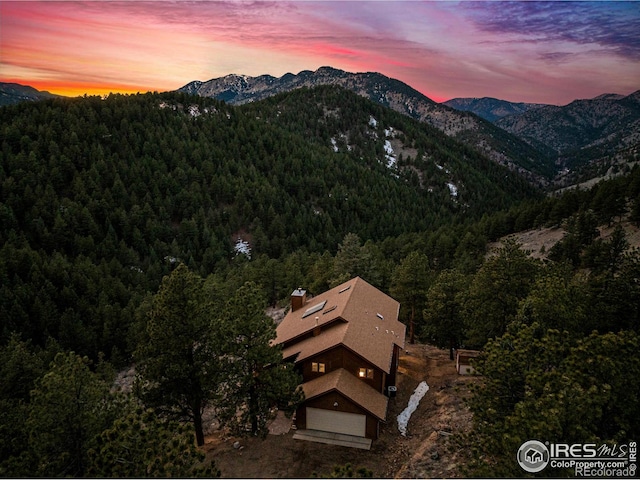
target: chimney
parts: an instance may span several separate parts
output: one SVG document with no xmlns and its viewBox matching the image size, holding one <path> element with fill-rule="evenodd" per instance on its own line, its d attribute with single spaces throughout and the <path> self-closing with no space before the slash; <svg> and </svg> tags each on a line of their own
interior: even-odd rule
<svg viewBox="0 0 640 480">
<path fill-rule="evenodd" d="M 315 326 L 313 331 L 313 335 L 314 337 L 319 335 L 321 332 L 321 328 L 318 324 L 319 320 L 319 318 L 317 315 L 315 318 Z"/>
<path fill-rule="evenodd" d="M 301 288 L 298 288 L 292 292 L 291 297 L 291 312 L 295 311 L 304 306 L 306 302 L 306 291 Z"/>
</svg>

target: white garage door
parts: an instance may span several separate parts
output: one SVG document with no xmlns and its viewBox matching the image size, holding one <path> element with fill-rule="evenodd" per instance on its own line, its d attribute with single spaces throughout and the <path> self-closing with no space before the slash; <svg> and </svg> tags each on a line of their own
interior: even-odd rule
<svg viewBox="0 0 640 480">
<path fill-rule="evenodd" d="M 365 437 L 366 425 L 366 417 L 365 415 L 322 409 L 306 407 L 306 429 L 319 430 L 356 436 Z"/>
</svg>

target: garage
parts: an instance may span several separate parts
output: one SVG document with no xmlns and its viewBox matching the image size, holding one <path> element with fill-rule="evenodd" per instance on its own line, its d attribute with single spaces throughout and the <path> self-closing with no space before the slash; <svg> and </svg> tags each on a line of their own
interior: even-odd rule
<svg viewBox="0 0 640 480">
<path fill-rule="evenodd" d="M 306 407 L 306 428 L 310 430 L 317 430 L 357 436 L 365 437 L 366 425 L 366 415 L 349 413 L 338 411 Z"/>
</svg>

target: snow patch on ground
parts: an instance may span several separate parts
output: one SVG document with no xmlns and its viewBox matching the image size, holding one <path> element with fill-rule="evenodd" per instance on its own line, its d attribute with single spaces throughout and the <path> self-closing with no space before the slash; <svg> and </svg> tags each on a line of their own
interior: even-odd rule
<svg viewBox="0 0 640 480">
<path fill-rule="evenodd" d="M 237 238 L 234 248 L 235 253 L 236 251 L 236 256 L 242 254 L 243 254 L 249 259 L 251 259 L 251 249 L 250 244 L 246 241 L 239 237 Z"/>
<path fill-rule="evenodd" d="M 421 400 L 428 391 L 429 387 L 425 381 L 422 381 L 416 388 L 409 400 L 408 406 L 397 416 L 398 428 L 402 436 L 406 436 L 408 423 L 411 416 L 418 406 Z"/>
<path fill-rule="evenodd" d="M 458 193 L 458 189 L 456 185 L 450 182 L 448 182 L 447 185 L 450 191 L 451 196 L 456 197 L 457 197 Z"/>
<path fill-rule="evenodd" d="M 372 116 L 370 116 L 369 125 L 375 128 L 376 128 L 378 123 L 376 119 Z"/>
<path fill-rule="evenodd" d="M 335 138 L 331 138 L 331 142 L 333 147 L 334 152 L 338 152 L 339 151 L 336 140 Z"/>
</svg>

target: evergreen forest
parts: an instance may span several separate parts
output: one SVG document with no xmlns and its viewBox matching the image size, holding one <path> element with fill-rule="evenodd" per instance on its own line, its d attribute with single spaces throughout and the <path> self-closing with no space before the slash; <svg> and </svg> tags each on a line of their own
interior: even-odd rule
<svg viewBox="0 0 640 480">
<path fill-rule="evenodd" d="M 216 476 L 215 464 L 202 463 L 202 411 L 213 404 L 223 422 L 235 431 L 263 435 L 274 406 L 291 413 L 300 399 L 297 380 L 272 344 L 276 326 L 264 313 L 267 306 L 285 306 L 291 290 L 302 285 L 313 295 L 357 275 L 401 301 L 401 316 L 412 338 L 444 348 L 463 347 L 484 349 L 476 367 L 486 378 L 471 401 L 475 422 L 472 434 L 458 440 L 470 446 L 469 476 L 522 476 L 512 454 L 525 439 L 546 437 L 558 442 L 620 442 L 639 437 L 640 360 L 637 352 L 640 315 L 640 255 L 627 242 L 622 222 L 640 223 L 640 169 L 592 187 L 547 196 L 513 172 L 422 123 L 334 86 L 299 89 L 240 107 L 175 92 L 49 99 L 0 109 L 0 476 Z M 564 228 L 564 237 L 540 261 L 509 239 L 490 255 L 488 244 L 518 231 L 544 227 Z M 139 377 L 130 395 L 111 389 L 116 372 L 137 363 Z M 609 239 L 600 238 L 599 226 L 616 227 Z"/>
</svg>

